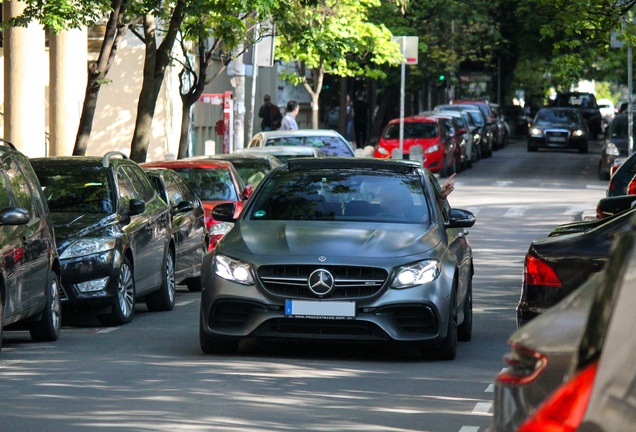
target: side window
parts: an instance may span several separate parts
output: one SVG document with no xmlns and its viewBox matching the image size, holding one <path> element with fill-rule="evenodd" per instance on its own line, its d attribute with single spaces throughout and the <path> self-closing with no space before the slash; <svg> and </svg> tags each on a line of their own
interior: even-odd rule
<svg viewBox="0 0 636 432">
<path fill-rule="evenodd" d="M 179 187 L 182 193 L 183 199 L 196 203 L 198 199 L 195 194 L 182 177 L 177 175 L 173 177 L 174 181 Z"/>
<path fill-rule="evenodd" d="M 178 185 L 176 184 L 175 180 L 171 174 L 166 174 L 164 177 L 164 181 L 166 186 L 168 197 L 170 202 L 169 203 L 171 208 L 175 207 L 176 205 L 184 199 L 180 189 Z"/>
<path fill-rule="evenodd" d="M 134 188 L 128 176 L 124 173 L 122 169 L 118 169 L 116 174 L 119 193 L 119 200 L 124 211 L 128 209 L 130 200 L 136 198 L 136 193 Z"/>
<path fill-rule="evenodd" d="M 4 168 L 9 179 L 9 183 L 14 195 L 18 207 L 23 208 L 28 211 L 31 217 L 40 216 L 36 210 L 33 202 L 32 191 L 28 183 L 26 176 L 14 158 L 9 158 L 4 161 Z"/>
<path fill-rule="evenodd" d="M 434 176 L 430 175 L 428 177 L 433 187 L 435 196 L 435 202 L 442 216 L 445 223 L 449 222 L 450 205 L 446 198 L 442 198 L 441 193 L 441 187 L 437 180 Z"/>
<path fill-rule="evenodd" d="M 11 198 L 7 184 L 7 180 L 6 176 L 4 172 L 0 172 L 0 210 L 12 207 Z"/>
<path fill-rule="evenodd" d="M 127 166 L 123 168 L 123 169 L 132 181 L 134 187 L 138 194 L 139 198 L 146 202 L 148 202 L 153 199 L 155 195 L 155 191 L 152 185 L 147 177 L 141 168 L 131 166 Z"/>
</svg>

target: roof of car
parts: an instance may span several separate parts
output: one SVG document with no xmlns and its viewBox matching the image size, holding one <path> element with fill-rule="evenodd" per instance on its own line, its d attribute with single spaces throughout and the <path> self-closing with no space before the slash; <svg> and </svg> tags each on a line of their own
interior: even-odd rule
<svg viewBox="0 0 636 432">
<path fill-rule="evenodd" d="M 132 164 L 137 165 L 137 163 L 129 159 L 125 154 L 118 152 L 109 152 L 102 156 L 51 156 L 30 158 L 31 163 L 40 163 L 66 165 L 97 166 L 97 165 L 107 167 L 111 165 L 126 164 Z"/>
<path fill-rule="evenodd" d="M 404 122 L 436 122 L 436 119 L 430 115 L 418 115 L 406 117 L 404 117 Z M 395 118 L 397 119 L 393 119 L 388 123 L 391 124 L 395 124 L 400 122 L 400 118 Z"/>
<path fill-rule="evenodd" d="M 289 170 L 318 169 L 359 169 L 389 171 L 403 173 L 408 173 L 421 168 L 421 163 L 417 161 L 406 160 L 386 159 L 368 158 L 360 157 L 356 158 L 336 157 L 326 157 L 324 158 L 301 158 L 289 160 L 287 164 Z"/>
<path fill-rule="evenodd" d="M 233 161 L 238 159 L 243 160 L 252 160 L 256 159 L 259 160 L 280 162 L 275 156 L 268 154 L 260 154 L 248 152 L 239 153 L 235 152 L 236 153 L 224 154 L 218 154 L 197 156 L 191 157 L 184 160 L 204 160 L 208 159 Z"/>
<path fill-rule="evenodd" d="M 277 155 L 308 156 L 324 156 L 324 153 L 318 148 L 307 146 L 267 146 L 265 147 L 255 147 L 239 149 L 235 150 L 234 154 L 267 154 L 275 156 Z"/>
<path fill-rule="evenodd" d="M 227 168 L 231 167 L 231 163 L 227 161 L 209 159 L 191 160 L 179 159 L 181 160 L 160 161 L 148 162 L 140 164 L 143 168 L 163 167 L 172 169 L 195 168 L 202 168 L 206 169 L 211 168 L 215 169 L 222 168 Z"/>
<path fill-rule="evenodd" d="M 268 131 L 260 132 L 255 135 L 261 135 L 267 138 L 277 138 L 293 136 L 335 136 L 342 137 L 337 131 L 330 129 L 300 129 L 298 130 L 286 130 Z"/>
</svg>

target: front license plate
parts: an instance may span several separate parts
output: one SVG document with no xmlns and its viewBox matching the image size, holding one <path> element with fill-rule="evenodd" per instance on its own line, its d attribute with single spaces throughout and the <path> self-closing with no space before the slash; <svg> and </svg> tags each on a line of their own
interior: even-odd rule
<svg viewBox="0 0 636 432">
<path fill-rule="evenodd" d="M 549 138 L 549 141 L 552 142 L 562 143 L 566 142 L 566 138 L 564 137 L 553 137 Z"/>
<path fill-rule="evenodd" d="M 287 317 L 299 318 L 322 319 L 351 319 L 355 318 L 355 302 L 333 301 L 316 301 L 294 300 L 289 299 L 285 301 L 285 313 Z"/>
</svg>

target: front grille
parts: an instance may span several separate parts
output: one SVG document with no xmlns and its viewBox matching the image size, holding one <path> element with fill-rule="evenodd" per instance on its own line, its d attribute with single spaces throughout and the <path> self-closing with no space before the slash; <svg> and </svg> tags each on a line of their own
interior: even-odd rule
<svg viewBox="0 0 636 432">
<path fill-rule="evenodd" d="M 373 296 L 380 291 L 388 276 L 387 272 L 380 268 L 340 266 L 290 265 L 273 265 L 271 266 L 263 266 L 258 269 L 258 277 L 266 291 L 274 295 L 289 298 L 315 298 L 316 296 L 309 290 L 308 279 L 311 273 L 318 269 L 324 269 L 330 272 L 334 278 L 334 289 L 324 298 L 341 299 L 358 299 Z"/>
<path fill-rule="evenodd" d="M 352 320 L 328 320 L 308 319 L 280 318 L 267 321 L 253 333 L 257 336 L 294 337 L 312 337 L 328 339 L 334 337 L 341 339 L 364 340 L 386 340 L 391 339 L 378 326 L 371 322 Z"/>
<path fill-rule="evenodd" d="M 377 315 L 391 315 L 395 320 L 400 328 L 405 332 L 419 334 L 438 334 L 438 326 L 436 316 L 430 307 L 422 305 L 423 306 L 394 306 L 377 310 Z"/>
</svg>

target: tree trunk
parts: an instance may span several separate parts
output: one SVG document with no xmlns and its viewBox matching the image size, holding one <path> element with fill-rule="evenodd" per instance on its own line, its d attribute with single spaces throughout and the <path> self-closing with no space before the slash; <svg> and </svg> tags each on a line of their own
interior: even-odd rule
<svg viewBox="0 0 636 432">
<path fill-rule="evenodd" d="M 85 155 L 92 130 L 99 92 L 103 81 L 106 77 L 116 56 L 119 45 L 126 32 L 135 22 L 124 25 L 120 24 L 125 11 L 126 3 L 122 0 L 113 0 L 112 5 L 112 10 L 107 23 L 104 37 L 97 61 L 90 66 L 88 72 L 87 86 L 74 147 L 73 151 L 73 155 L 81 156 Z"/>
<path fill-rule="evenodd" d="M 178 150 L 177 159 L 182 159 L 188 157 L 188 147 L 190 128 L 190 114 L 193 103 L 186 103 L 182 96 L 182 107 L 181 124 L 179 142 L 179 146 Z"/>
<path fill-rule="evenodd" d="M 139 163 L 145 162 L 152 130 L 152 124 L 159 92 L 168 66 L 171 59 L 170 55 L 184 16 L 185 0 L 178 0 L 173 11 L 168 29 L 160 46 L 157 48 L 154 17 L 150 14 L 144 15 L 144 35 L 146 47 L 144 66 L 143 82 L 137 109 L 137 115 L 131 145 L 130 158 Z"/>
</svg>

